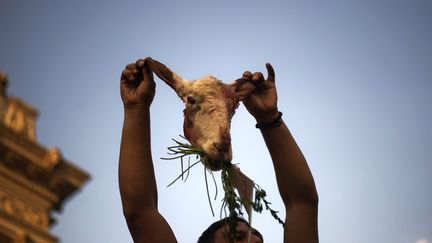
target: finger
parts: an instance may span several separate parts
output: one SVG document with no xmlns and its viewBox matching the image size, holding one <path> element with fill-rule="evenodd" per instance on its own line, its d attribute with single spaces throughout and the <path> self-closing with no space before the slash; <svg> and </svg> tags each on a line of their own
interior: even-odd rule
<svg viewBox="0 0 432 243">
<path fill-rule="evenodd" d="M 249 81 L 251 80 L 247 80 L 242 78 L 241 79 L 237 79 L 235 82 L 235 91 L 237 96 L 240 100 L 241 101 L 243 100 L 255 91 L 256 89 L 252 82 Z"/>
<path fill-rule="evenodd" d="M 139 70 L 137 68 L 137 63 L 139 60 L 137 62 L 128 64 L 125 68 L 125 69 L 130 71 L 132 74 L 134 79 L 137 79 L 138 76 L 140 76 Z M 129 80 L 129 77 L 128 78 Z"/>
<path fill-rule="evenodd" d="M 247 79 L 248 79 L 248 80 L 252 78 L 253 75 L 252 74 L 250 71 L 245 71 L 242 76 L 242 78 Z"/>
<path fill-rule="evenodd" d="M 128 72 L 126 72 L 126 78 L 130 81 L 134 80 L 135 78 L 138 74 L 136 68 L 135 63 L 131 63 L 127 65 L 126 64 L 125 70 L 128 70 Z"/>
<path fill-rule="evenodd" d="M 143 69 L 145 62 L 143 59 L 138 59 L 135 63 L 136 68 L 140 70 Z"/>
<path fill-rule="evenodd" d="M 270 63 L 266 63 L 266 67 L 268 74 L 267 81 L 273 82 L 274 84 L 275 80 L 275 73 L 273 68 L 271 64 Z"/>
<path fill-rule="evenodd" d="M 139 78 L 141 75 L 142 77 L 141 72 L 139 69 L 135 68 L 131 70 L 133 75 L 135 79 L 139 79 Z"/>
<path fill-rule="evenodd" d="M 124 80 L 130 82 L 134 80 L 134 77 L 131 70 L 127 69 L 125 69 L 122 73 L 122 77 L 123 77 L 126 79 Z"/>
<path fill-rule="evenodd" d="M 144 69 L 149 69 L 149 71 L 152 71 L 150 64 L 150 63 L 153 59 L 151 57 L 147 57 L 144 59 L 140 59 L 136 62 L 137 66 L 137 68 L 139 68 L 144 74 Z"/>
<path fill-rule="evenodd" d="M 124 74 L 124 69 L 121 74 L 120 80 L 122 81 L 120 82 L 126 82 L 126 78 Z"/>
<path fill-rule="evenodd" d="M 264 78 L 262 73 L 260 72 L 255 72 L 252 77 L 252 82 L 260 82 L 264 81 Z"/>
<path fill-rule="evenodd" d="M 147 58 L 145 58 L 147 59 L 143 61 L 143 66 L 142 71 L 144 79 L 145 80 L 147 80 L 153 83 L 154 83 L 153 71 L 152 73 L 149 62 Z"/>
<path fill-rule="evenodd" d="M 126 64 L 125 69 L 126 69 L 130 70 L 135 69 L 136 65 L 135 67 L 135 63 L 131 63 L 127 65 Z"/>
</svg>

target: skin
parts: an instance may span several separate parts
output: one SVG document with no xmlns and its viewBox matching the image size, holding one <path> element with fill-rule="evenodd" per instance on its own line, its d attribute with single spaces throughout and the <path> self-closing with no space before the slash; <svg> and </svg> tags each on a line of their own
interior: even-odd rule
<svg viewBox="0 0 432 243">
<path fill-rule="evenodd" d="M 151 154 L 150 119 L 150 108 L 155 92 L 155 84 L 152 72 L 146 60 L 141 59 L 134 63 L 128 64 L 122 72 L 120 87 L 124 108 L 124 121 L 120 151 L 119 168 L 119 183 L 124 215 L 135 243 L 151 242 L 156 243 L 166 243 L 177 242 L 174 234 L 170 227 L 158 210 L 157 203 L 157 190 Z M 313 243 L 318 242 L 317 218 L 318 210 L 318 197 L 313 178 L 306 161 L 285 123 L 278 127 L 264 128 L 260 130 L 272 159 L 280 195 L 285 205 L 286 215 L 284 233 L 284 243 Z M 271 65 L 267 63 L 268 79 L 264 78 L 263 74 L 259 72 L 252 73 L 248 71 L 243 73 L 242 79 L 246 82 L 251 82 L 258 90 L 243 101 L 246 108 L 259 124 L 266 124 L 272 121 L 278 116 L 277 95 L 275 83 L 275 75 Z M 226 242 L 223 237 L 217 239 L 216 243 Z M 239 233 L 244 228 L 245 224 L 239 224 Z M 219 237 L 222 230 L 218 230 L 215 237 Z"/>
</svg>

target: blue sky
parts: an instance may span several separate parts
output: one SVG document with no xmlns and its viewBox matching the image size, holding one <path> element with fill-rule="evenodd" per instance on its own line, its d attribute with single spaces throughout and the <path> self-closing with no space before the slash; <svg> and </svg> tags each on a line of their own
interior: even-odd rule
<svg viewBox="0 0 432 243">
<path fill-rule="evenodd" d="M 67 202 L 52 231 L 65 243 L 84 242 L 132 242 L 122 215 L 117 178 L 117 168 L 123 113 L 118 87 L 120 74 L 125 65 L 139 58 L 150 56 L 161 61 L 186 78 L 193 79 L 211 74 L 227 82 L 237 78 L 246 70 L 265 71 L 264 63 L 271 62 L 276 72 L 280 108 L 289 127 L 303 151 L 314 175 L 320 197 L 319 228 L 321 242 L 380 243 L 432 243 L 432 152 L 431 147 L 432 125 L 432 4 L 431 0 L 325 1 L 121 1 L 22 1 L 0 0 L 0 69 L 7 72 L 10 80 L 9 94 L 21 97 L 40 110 L 36 136 L 47 147 L 58 146 L 65 157 L 91 173 L 92 179 L 77 195 Z M 182 105 L 173 92 L 157 79 L 157 93 L 152 108 L 152 145 L 159 190 L 160 211 L 171 225 L 180 242 L 194 242 L 203 230 L 219 217 L 212 218 L 207 199 L 202 168 L 194 168 L 187 182 L 165 188 L 180 172 L 179 163 L 158 160 L 166 155 L 166 148 L 182 131 Z M 250 115 L 241 106 L 233 119 L 232 128 L 234 162 L 240 163 L 241 169 L 265 189 L 275 209 L 283 209 L 277 190 L 269 155 Z M 269 214 L 254 215 L 254 226 L 262 232 L 267 242 L 282 242 L 282 230 Z M 220 207 L 220 198 L 212 204 L 216 208 Z"/>
</svg>

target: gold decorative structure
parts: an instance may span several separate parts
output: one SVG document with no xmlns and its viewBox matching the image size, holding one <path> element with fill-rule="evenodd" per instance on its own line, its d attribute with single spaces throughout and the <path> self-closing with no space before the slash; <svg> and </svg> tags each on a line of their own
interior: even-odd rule
<svg viewBox="0 0 432 243">
<path fill-rule="evenodd" d="M 5 72 L 0 72 L 0 243 L 52 243 L 59 242 L 59 238 L 50 233 L 50 227 L 56 220 L 50 215 L 54 210 L 59 211 L 67 198 L 80 189 L 86 181 L 90 178 L 89 174 L 76 166 L 62 156 L 59 148 L 48 148 L 38 143 L 36 136 L 35 125 L 38 114 L 36 109 L 19 98 L 6 95 L 8 80 Z"/>
</svg>

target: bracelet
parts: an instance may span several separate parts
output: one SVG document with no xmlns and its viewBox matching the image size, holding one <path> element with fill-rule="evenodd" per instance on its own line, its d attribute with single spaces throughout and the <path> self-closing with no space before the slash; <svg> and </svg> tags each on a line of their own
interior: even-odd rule
<svg viewBox="0 0 432 243">
<path fill-rule="evenodd" d="M 258 129 L 271 128 L 276 127 L 280 127 L 280 126 L 282 123 L 282 119 L 281 119 L 283 114 L 279 110 L 278 115 L 273 121 L 272 121 L 266 124 L 258 124 L 258 123 L 254 126 Z"/>
</svg>

